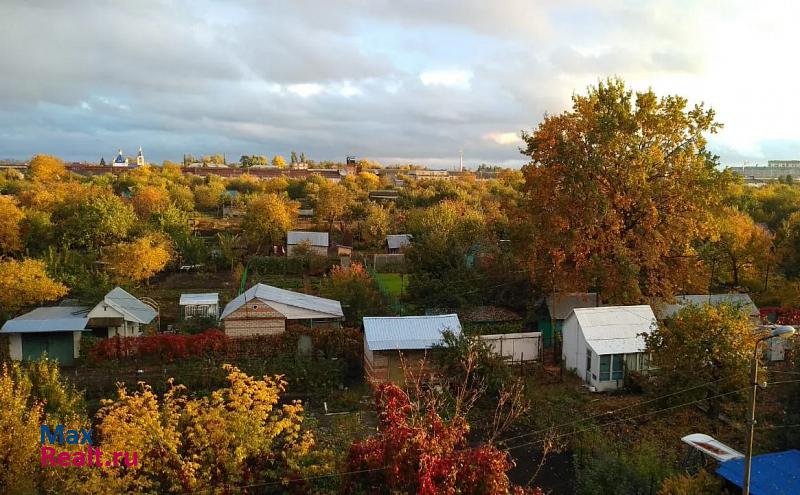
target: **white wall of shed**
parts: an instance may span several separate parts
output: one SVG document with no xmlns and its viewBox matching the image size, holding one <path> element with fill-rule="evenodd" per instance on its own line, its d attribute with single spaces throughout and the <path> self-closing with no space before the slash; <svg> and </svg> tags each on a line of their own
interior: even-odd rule
<svg viewBox="0 0 800 495">
<path fill-rule="evenodd" d="M 80 357 L 80 345 L 83 331 L 73 331 L 73 357 L 77 359 Z"/>
<path fill-rule="evenodd" d="M 22 360 L 22 343 L 21 334 L 17 333 L 8 335 L 9 345 L 9 355 L 12 360 Z"/>
</svg>

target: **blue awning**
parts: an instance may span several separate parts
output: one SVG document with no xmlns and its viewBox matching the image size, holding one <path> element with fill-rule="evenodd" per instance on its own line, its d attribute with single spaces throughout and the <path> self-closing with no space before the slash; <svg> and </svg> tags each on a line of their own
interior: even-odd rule
<svg viewBox="0 0 800 495">
<path fill-rule="evenodd" d="M 755 495 L 779 495 L 800 494 L 800 450 L 789 450 L 783 452 L 779 452 L 754 456 L 752 460 L 750 494 Z M 723 462 L 717 470 L 718 475 L 739 487 L 743 487 L 744 465 L 744 458 Z"/>
</svg>

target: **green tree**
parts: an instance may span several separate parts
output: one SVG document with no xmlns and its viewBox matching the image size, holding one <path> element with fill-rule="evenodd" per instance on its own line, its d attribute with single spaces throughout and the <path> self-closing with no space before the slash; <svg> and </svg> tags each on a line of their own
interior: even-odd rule
<svg viewBox="0 0 800 495">
<path fill-rule="evenodd" d="M 291 227 L 298 214 L 299 204 L 272 193 L 255 196 L 248 202 L 247 209 L 242 224 L 242 231 L 255 253 L 259 253 L 266 245 L 268 252 L 272 253 L 272 247 L 281 241 Z"/>
<path fill-rule="evenodd" d="M 687 100 L 678 96 L 657 97 L 651 90 L 634 94 L 619 80 L 606 80 L 589 89 L 588 95 L 574 95 L 572 109 L 559 115 L 547 116 L 533 133 L 522 132 L 525 147 L 522 152 L 532 160 L 524 169 L 527 192 L 530 198 L 527 219 L 536 235 L 530 242 L 534 266 L 542 267 L 534 275 L 549 278 L 554 259 L 558 264 L 559 278 L 579 286 L 596 288 L 608 302 L 629 303 L 672 294 L 691 283 L 696 270 L 694 244 L 709 235 L 711 211 L 720 201 L 731 175 L 717 170 L 718 159 L 707 150 L 706 135 L 715 133 L 721 125 L 714 121 L 714 111 L 699 105 L 687 109 Z"/>
<path fill-rule="evenodd" d="M 108 245 L 126 238 L 137 220 L 132 207 L 117 196 L 109 192 L 99 194 L 81 198 L 76 202 L 69 202 L 61 209 L 54 212 L 51 219 L 56 227 L 56 235 L 63 246 L 95 248 Z"/>
<path fill-rule="evenodd" d="M 352 262 L 349 268 L 334 267 L 329 276 L 324 279 L 322 287 L 322 295 L 341 302 L 344 309 L 345 317 L 349 326 L 360 326 L 364 316 L 378 316 L 386 314 L 386 306 L 374 281 L 361 264 Z"/>
<path fill-rule="evenodd" d="M 297 155 L 295 151 L 291 151 L 290 158 L 290 162 L 291 164 L 295 164 L 299 163 Z"/>
<path fill-rule="evenodd" d="M 682 399 L 703 398 L 737 390 L 747 386 L 753 349 L 758 336 L 754 331 L 748 315 L 742 312 L 740 308 L 727 304 L 715 306 L 687 306 L 645 338 L 648 352 L 652 355 L 652 366 L 655 370 L 646 385 L 654 394 L 665 394 L 692 387 L 699 387 L 694 390 L 681 395 Z M 718 415 L 720 399 L 712 399 L 710 403 L 709 414 L 713 419 Z"/>
</svg>

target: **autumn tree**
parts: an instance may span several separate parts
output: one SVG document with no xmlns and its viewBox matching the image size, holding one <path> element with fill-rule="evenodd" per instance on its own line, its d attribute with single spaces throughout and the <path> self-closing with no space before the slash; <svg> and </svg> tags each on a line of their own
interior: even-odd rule
<svg viewBox="0 0 800 495">
<path fill-rule="evenodd" d="M 12 197 L 6 196 L 0 196 L 0 255 L 7 254 L 18 251 L 22 249 L 21 234 L 20 224 L 25 215 L 20 209 Z"/>
<path fill-rule="evenodd" d="M 366 208 L 364 219 L 359 222 L 358 229 L 362 240 L 372 246 L 380 246 L 385 240 L 390 231 L 391 221 L 389 211 L 381 205 L 369 203 Z"/>
<path fill-rule="evenodd" d="M 647 351 L 651 354 L 654 371 L 647 385 L 657 394 L 669 393 L 693 387 L 698 387 L 689 393 L 682 394 L 680 398 L 704 398 L 744 388 L 748 385 L 749 368 L 755 343 L 758 337 L 747 314 L 738 307 L 726 303 L 715 306 L 704 306 L 688 305 L 646 337 Z M 711 400 L 710 414 L 714 417 L 718 413 L 719 399 Z"/>
<path fill-rule="evenodd" d="M 506 453 L 491 445 L 470 446 L 466 438 L 471 428 L 461 414 L 446 420 L 433 408 L 413 402 L 403 390 L 391 383 L 383 383 L 376 386 L 376 403 L 380 425 L 379 434 L 352 444 L 349 455 L 349 468 L 360 473 L 348 479 L 349 491 L 357 493 L 416 493 L 426 495 L 453 493 L 468 495 L 540 494 L 541 490 L 527 489 L 511 485 L 506 472 L 513 466 Z"/>
<path fill-rule="evenodd" d="M 287 164 L 285 159 L 280 155 L 274 155 L 271 162 L 272 166 L 283 169 L 287 167 Z"/>
<path fill-rule="evenodd" d="M 350 193 L 343 185 L 325 182 L 320 185 L 315 195 L 314 205 L 316 217 L 320 223 L 327 223 L 329 231 L 332 231 L 334 222 L 338 220 L 347 212 L 351 198 Z"/>
<path fill-rule="evenodd" d="M 334 267 L 329 275 L 323 280 L 322 289 L 322 296 L 341 301 L 347 322 L 351 325 L 360 326 L 363 316 L 379 316 L 386 313 L 386 306 L 378 289 L 375 282 L 365 268 L 360 263 L 352 263 L 348 268 Z"/>
<path fill-rule="evenodd" d="M 32 159 L 29 164 L 28 168 L 30 176 L 33 180 L 41 182 L 52 182 L 67 177 L 68 173 L 62 160 L 54 156 L 46 155 L 35 155 Z"/>
<path fill-rule="evenodd" d="M 780 263 L 783 270 L 787 277 L 796 278 L 800 276 L 800 210 L 789 216 L 783 223 L 779 232 L 778 245 L 778 251 Z"/>
<path fill-rule="evenodd" d="M 169 206 L 170 202 L 170 197 L 168 192 L 163 188 L 151 185 L 147 185 L 136 190 L 132 198 L 132 204 L 135 211 L 140 218 L 147 219 L 153 214 L 161 212 Z"/>
<path fill-rule="evenodd" d="M 173 256 L 171 243 L 163 235 L 153 234 L 147 234 L 130 242 L 122 242 L 109 247 L 103 255 L 103 260 L 119 279 L 139 282 L 147 280 L 164 269 Z"/>
<path fill-rule="evenodd" d="M 32 259 L 25 259 L 20 261 L 12 259 L 0 260 L 0 313 L 10 315 L 28 306 L 58 299 L 67 293 L 67 287 L 51 279 L 46 272 L 46 267 L 44 262 Z"/>
<path fill-rule="evenodd" d="M 772 245 L 772 234 L 764 227 L 755 223 L 750 216 L 732 208 L 725 208 L 718 217 L 717 224 L 718 234 L 706 247 L 702 252 L 703 256 L 712 269 L 712 279 L 721 271 L 725 270 L 730 277 L 726 277 L 732 287 L 740 287 L 742 280 L 742 276 L 746 270 L 752 271 L 759 266 L 763 267 L 770 256 Z"/>
<path fill-rule="evenodd" d="M 222 181 L 216 178 L 210 178 L 206 184 L 197 186 L 194 190 L 195 198 L 195 202 L 198 209 L 203 210 L 212 210 L 218 208 L 222 200 L 222 196 L 225 191 L 225 186 Z"/>
<path fill-rule="evenodd" d="M 712 110 L 699 105 L 688 108 L 686 99 L 678 96 L 657 97 L 653 91 L 632 93 L 621 80 L 606 80 L 589 89 L 588 95 L 574 95 L 572 109 L 559 115 L 547 116 L 535 131 L 521 133 L 526 146 L 522 152 L 532 160 L 524 169 L 527 192 L 530 198 L 528 209 L 536 274 L 539 278 L 549 277 L 553 266 L 557 265 L 560 280 L 601 291 L 605 301 L 620 303 L 638 302 L 648 298 L 671 295 L 690 282 L 697 262 L 693 244 L 709 235 L 711 210 L 719 201 L 730 176 L 716 169 L 717 159 L 707 149 L 706 136 L 720 129 Z"/>
<path fill-rule="evenodd" d="M 291 227 L 298 214 L 299 206 L 298 204 L 274 193 L 270 193 L 257 196 L 250 200 L 242 224 L 242 230 L 254 252 L 258 254 L 265 245 L 268 251 L 272 252 L 272 247 L 281 241 Z"/>
</svg>

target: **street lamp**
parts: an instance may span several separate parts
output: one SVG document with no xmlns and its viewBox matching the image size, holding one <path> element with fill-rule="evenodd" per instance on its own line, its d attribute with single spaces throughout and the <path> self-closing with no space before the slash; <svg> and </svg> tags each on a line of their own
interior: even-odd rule
<svg viewBox="0 0 800 495">
<path fill-rule="evenodd" d="M 758 384 L 757 372 L 758 370 L 758 349 L 761 342 L 769 340 L 773 338 L 788 338 L 794 335 L 796 331 L 794 327 L 786 325 L 774 327 L 770 333 L 758 339 L 755 344 L 750 376 L 751 382 L 750 401 L 748 411 L 746 445 L 746 451 L 744 469 L 745 468 L 742 495 L 749 495 L 750 491 L 750 484 L 753 442 L 755 418 L 756 395 Z"/>
</svg>

